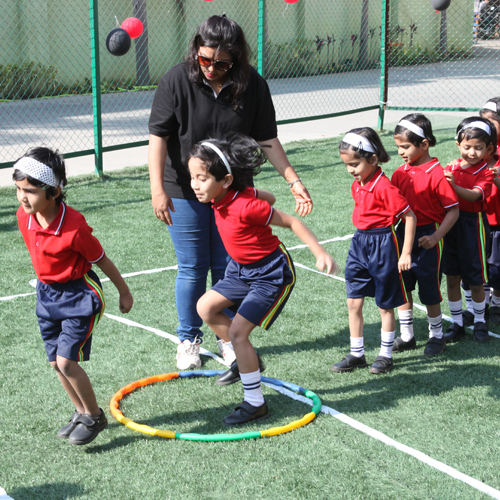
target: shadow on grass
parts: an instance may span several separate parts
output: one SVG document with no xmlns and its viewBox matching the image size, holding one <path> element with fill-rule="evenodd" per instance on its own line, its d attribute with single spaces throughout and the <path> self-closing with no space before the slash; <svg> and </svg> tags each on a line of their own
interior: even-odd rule
<svg viewBox="0 0 500 500">
<path fill-rule="evenodd" d="M 59 482 L 55 483 L 49 483 L 33 486 L 19 487 L 8 491 L 9 496 L 16 500 L 38 500 L 42 499 L 51 500 L 59 498 L 69 499 L 76 498 L 89 494 L 89 490 L 83 487 L 81 483 Z"/>
</svg>

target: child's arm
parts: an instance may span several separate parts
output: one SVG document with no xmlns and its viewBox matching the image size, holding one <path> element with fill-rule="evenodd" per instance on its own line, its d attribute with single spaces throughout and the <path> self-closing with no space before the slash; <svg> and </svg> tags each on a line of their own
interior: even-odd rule
<svg viewBox="0 0 500 500">
<path fill-rule="evenodd" d="M 258 189 L 257 192 L 257 198 L 264 201 L 268 202 L 272 207 L 276 201 L 276 199 L 274 195 L 270 192 L 265 190 Z"/>
<path fill-rule="evenodd" d="M 333 259 L 324 249 L 319 243 L 316 237 L 307 227 L 304 223 L 295 217 L 275 209 L 270 222 L 271 225 L 290 228 L 304 243 L 308 245 L 311 251 L 316 258 L 316 266 L 320 271 L 324 271 L 326 269 L 327 274 L 335 273 L 338 267 Z"/>
<path fill-rule="evenodd" d="M 115 286 L 119 292 L 120 296 L 120 303 L 119 307 L 121 312 L 125 313 L 129 312 L 133 304 L 133 298 L 126 283 L 118 270 L 111 260 L 106 255 L 99 261 L 95 263 L 101 270 L 111 281 Z"/>
<path fill-rule="evenodd" d="M 411 209 L 405 213 L 401 216 L 405 222 L 405 229 L 404 242 L 399 261 L 398 262 L 398 268 L 399 272 L 411 269 L 411 253 L 413 245 L 416 229 L 416 217 Z"/>
<path fill-rule="evenodd" d="M 456 191 L 457 195 L 469 202 L 475 202 L 483 197 L 483 192 L 479 189 L 475 188 L 471 189 L 464 188 L 455 184 L 454 179 L 453 172 L 444 170 L 444 174 L 447 179 L 452 185 Z"/>
<path fill-rule="evenodd" d="M 434 247 L 449 231 L 457 221 L 459 216 L 459 206 L 454 206 L 447 211 L 446 215 L 438 229 L 431 235 L 427 235 L 422 237 L 418 239 L 419 246 L 425 249 L 430 249 Z"/>
</svg>

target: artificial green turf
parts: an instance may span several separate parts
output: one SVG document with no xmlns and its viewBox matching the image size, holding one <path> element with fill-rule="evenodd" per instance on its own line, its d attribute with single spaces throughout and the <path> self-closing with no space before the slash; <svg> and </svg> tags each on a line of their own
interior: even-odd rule
<svg viewBox="0 0 500 500">
<path fill-rule="evenodd" d="M 95 334 L 91 361 L 84 364 L 111 425 L 89 446 L 76 447 L 54 437 L 73 409 L 47 362 L 35 315 L 34 295 L 0 302 L 0 433 L 1 451 L 0 484 L 13 499 L 206 499 L 253 498 L 344 499 L 476 499 L 488 497 L 469 486 L 346 425 L 330 415 L 321 414 L 311 424 L 283 436 L 240 442 L 201 443 L 153 438 L 133 431 L 112 420 L 106 407 L 113 394 L 128 383 L 150 375 L 175 371 L 175 344 L 153 333 L 103 318 Z M 481 346 L 470 338 L 448 347 L 443 356 L 427 359 L 422 355 L 428 332 L 424 312 L 415 309 L 415 330 L 419 349 L 395 356 L 395 371 L 376 377 L 363 370 L 341 375 L 332 373 L 330 367 L 348 351 L 348 323 L 344 283 L 297 267 L 297 285 L 285 309 L 268 333 L 258 329 L 251 336 L 267 367 L 265 375 L 297 384 L 316 392 L 326 405 L 495 488 L 500 489 L 497 452 L 500 430 L 499 338 Z M 90 177 L 70 178 L 67 203 L 83 212 L 110 257 L 123 273 L 173 266 L 176 260 L 167 229 L 152 216 L 147 171 L 145 167 L 107 174 L 103 181 Z M 230 430 L 221 425 L 221 419 L 242 400 L 240 384 L 221 388 L 210 378 L 176 380 L 151 385 L 131 394 L 121 404 L 125 415 L 143 424 L 179 432 L 241 432 L 285 424 L 309 412 L 310 406 L 264 387 L 272 412 L 269 420 Z M 321 240 L 352 234 L 350 179 L 337 153 L 338 140 L 289 143 L 287 153 L 313 197 L 315 208 L 305 221 Z M 0 189 L 0 243 L 2 250 L 1 296 L 34 292 L 28 281 L 35 276 L 15 220 L 17 204 L 13 187 Z M 126 279 L 136 300 L 128 319 L 174 334 L 177 323 L 174 299 L 175 270 Z M 287 186 L 268 165 L 255 181 L 258 186 L 275 192 L 279 209 L 292 213 L 295 205 Z M 374 361 L 380 346 L 380 319 L 372 299 L 365 303 L 365 344 L 367 360 Z M 451 128 L 437 131 L 439 144 L 432 151 L 444 164 L 458 156 Z M 350 240 L 325 243 L 339 264 L 341 278 Z M 119 316 L 117 292 L 109 282 L 104 284 L 108 313 Z M 390 133 L 381 136 L 393 158 L 384 168 L 388 175 L 400 164 Z M 307 249 L 290 250 L 295 262 L 314 268 L 314 258 Z M 276 232 L 289 248 L 301 243 L 290 231 L 276 227 Z M 205 349 L 217 351 L 214 337 L 205 326 Z M 221 369 L 221 364 L 205 357 L 203 369 Z M 500 333 L 499 327 L 490 325 L 490 330 Z M 450 314 L 445 302 L 442 311 Z"/>
</svg>

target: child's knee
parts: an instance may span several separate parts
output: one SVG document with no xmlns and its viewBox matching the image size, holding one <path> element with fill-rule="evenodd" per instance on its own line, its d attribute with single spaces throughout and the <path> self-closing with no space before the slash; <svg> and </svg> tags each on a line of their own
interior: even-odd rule
<svg viewBox="0 0 500 500">
<path fill-rule="evenodd" d="M 207 322 L 210 317 L 213 308 L 209 300 L 207 300 L 207 295 L 205 294 L 198 300 L 197 305 L 197 311 L 199 315 L 203 321 Z"/>
<path fill-rule="evenodd" d="M 64 375 L 67 376 L 71 376 L 78 364 L 76 361 L 70 360 L 69 359 L 58 356 L 57 359 L 55 369 L 60 372 Z"/>
<path fill-rule="evenodd" d="M 362 311 L 363 303 L 363 299 L 357 298 L 348 298 L 347 300 L 347 304 L 349 312 L 358 314 Z"/>
</svg>

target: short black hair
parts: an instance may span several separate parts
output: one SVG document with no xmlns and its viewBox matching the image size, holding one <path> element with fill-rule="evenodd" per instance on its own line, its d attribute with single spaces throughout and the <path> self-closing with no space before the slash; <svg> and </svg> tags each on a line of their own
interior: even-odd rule
<svg viewBox="0 0 500 500">
<path fill-rule="evenodd" d="M 457 128 L 457 134 L 456 139 L 459 144 L 464 140 L 479 139 L 485 142 L 486 146 L 493 145 L 496 152 L 497 142 L 497 135 L 495 126 L 488 119 L 478 116 L 464 118 Z M 490 130 L 490 133 L 478 127 L 473 127 L 463 128 L 474 121 L 482 122 L 489 126 Z"/>
<path fill-rule="evenodd" d="M 374 155 L 376 155 L 378 163 L 385 163 L 389 161 L 390 157 L 384 147 L 377 133 L 370 127 L 354 128 L 348 132 L 362 136 L 370 142 L 375 149 L 375 153 L 366 151 L 364 151 L 361 147 L 352 145 L 341 141 L 339 147 L 340 153 L 349 150 L 354 151 L 356 158 L 362 158 L 369 159 Z"/>
<path fill-rule="evenodd" d="M 431 122 L 425 115 L 418 113 L 412 113 L 402 118 L 401 120 L 406 120 L 416 125 L 422 129 L 425 137 L 422 137 L 403 126 L 398 124 L 394 131 L 394 136 L 401 135 L 407 138 L 413 146 L 419 147 L 425 139 L 428 141 L 430 147 L 436 146 L 436 139 L 433 134 Z"/>
<path fill-rule="evenodd" d="M 63 157 L 58 150 L 53 150 L 46 147 L 36 147 L 29 150 L 23 157 L 30 157 L 51 168 L 60 186 L 62 187 L 67 185 L 67 179 L 66 175 L 65 162 Z M 40 187 L 46 191 L 46 199 L 56 195 L 57 191 L 57 187 L 49 186 L 17 169 L 15 169 L 12 177 L 14 181 L 19 181 L 25 179 L 34 186 Z M 55 200 L 57 204 L 59 204 L 66 199 L 66 194 L 61 190 L 60 194 Z"/>
<path fill-rule="evenodd" d="M 197 143 L 193 147 L 189 158 L 198 158 L 206 164 L 208 172 L 215 177 L 217 181 L 223 180 L 229 172 L 223 161 L 215 151 L 209 147 L 202 144 L 208 142 L 218 147 L 229 163 L 233 177 L 231 188 L 238 191 L 245 189 L 249 184 L 250 179 L 260 173 L 261 166 L 268 160 L 258 143 L 252 138 L 239 133 L 231 133 L 222 139 L 208 139 Z"/>
</svg>

